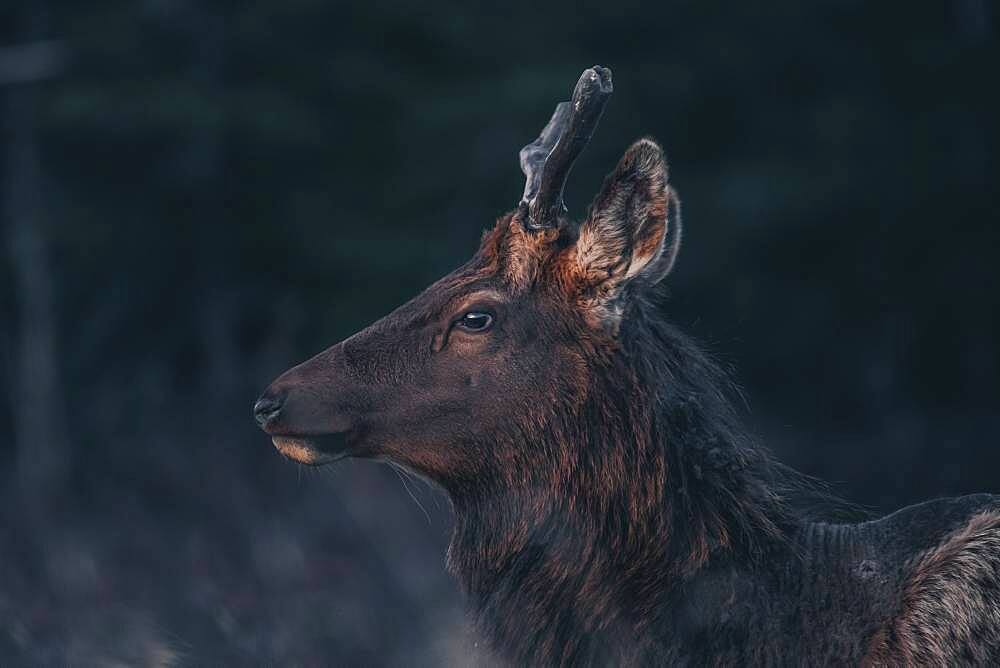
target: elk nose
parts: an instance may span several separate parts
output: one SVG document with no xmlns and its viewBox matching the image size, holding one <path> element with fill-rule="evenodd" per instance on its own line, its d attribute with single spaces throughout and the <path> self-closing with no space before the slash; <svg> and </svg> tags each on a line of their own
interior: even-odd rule
<svg viewBox="0 0 1000 668">
<path fill-rule="evenodd" d="M 265 429 L 277 420 L 281 412 L 282 406 L 284 401 L 284 397 L 276 397 L 266 393 L 256 401 L 253 407 L 253 415 L 258 425 L 263 429 Z"/>
</svg>

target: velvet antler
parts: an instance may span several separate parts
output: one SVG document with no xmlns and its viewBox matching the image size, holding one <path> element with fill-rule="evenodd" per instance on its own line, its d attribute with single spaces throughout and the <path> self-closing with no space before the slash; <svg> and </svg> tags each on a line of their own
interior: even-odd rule
<svg viewBox="0 0 1000 668">
<path fill-rule="evenodd" d="M 557 226 L 559 218 L 567 211 L 563 199 L 563 192 L 566 180 L 576 159 L 590 141 L 613 87 L 610 68 L 595 66 L 584 71 L 576 84 L 571 101 L 558 104 L 552 117 L 537 140 L 524 147 L 519 154 L 521 167 L 526 177 L 526 184 L 520 208 L 524 214 L 524 222 L 529 229 L 542 229 Z"/>
</svg>

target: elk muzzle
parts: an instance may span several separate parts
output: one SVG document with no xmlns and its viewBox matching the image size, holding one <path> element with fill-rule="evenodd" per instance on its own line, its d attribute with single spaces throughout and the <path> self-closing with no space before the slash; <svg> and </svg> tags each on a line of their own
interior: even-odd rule
<svg viewBox="0 0 1000 668">
<path fill-rule="evenodd" d="M 276 448 L 286 457 L 305 464 L 319 466 L 356 453 L 351 445 L 356 442 L 354 426 L 358 412 L 349 399 L 359 393 L 350 389 L 346 380 L 341 346 L 334 347 L 286 372 L 273 382 L 255 403 L 252 410 L 255 421 L 270 436 Z"/>
</svg>

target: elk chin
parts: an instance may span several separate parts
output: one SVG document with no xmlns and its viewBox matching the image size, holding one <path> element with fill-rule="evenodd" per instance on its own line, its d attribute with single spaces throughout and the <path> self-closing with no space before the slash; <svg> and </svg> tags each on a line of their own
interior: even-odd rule
<svg viewBox="0 0 1000 668">
<path fill-rule="evenodd" d="M 287 458 L 300 463 L 316 467 L 331 463 L 349 456 L 346 433 L 336 433 L 320 436 L 306 436 L 276 435 L 271 438 L 276 449 Z"/>
</svg>

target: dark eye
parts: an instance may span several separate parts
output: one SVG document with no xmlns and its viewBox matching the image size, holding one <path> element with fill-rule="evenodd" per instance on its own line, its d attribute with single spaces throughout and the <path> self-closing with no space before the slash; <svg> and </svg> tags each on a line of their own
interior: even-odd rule
<svg viewBox="0 0 1000 668">
<path fill-rule="evenodd" d="M 465 314 L 458 320 L 457 325 L 462 329 L 473 332 L 479 332 L 487 330 L 492 326 L 494 318 L 490 313 L 474 311 Z"/>
</svg>

